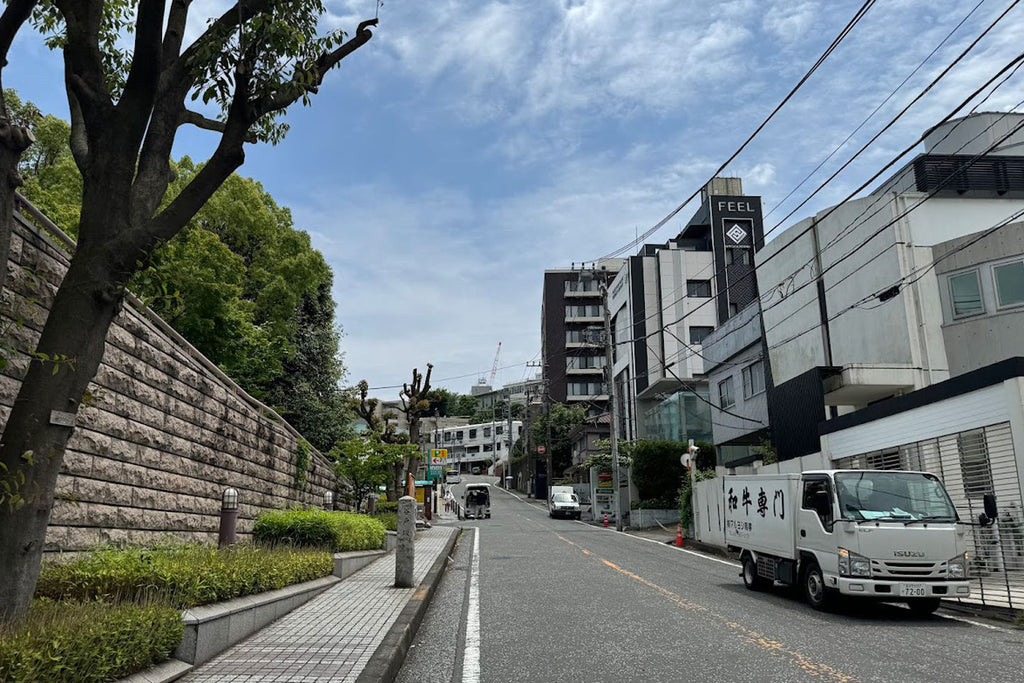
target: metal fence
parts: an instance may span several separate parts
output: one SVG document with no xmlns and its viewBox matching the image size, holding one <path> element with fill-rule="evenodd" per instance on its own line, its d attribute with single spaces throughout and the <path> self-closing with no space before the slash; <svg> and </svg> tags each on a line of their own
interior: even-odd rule
<svg viewBox="0 0 1024 683">
<path fill-rule="evenodd" d="M 983 509 L 983 495 L 992 493 L 997 497 L 999 512 L 996 524 L 987 527 L 969 526 L 973 547 L 970 554 L 972 583 L 972 596 L 961 602 L 1024 610 L 1024 512 L 1019 475 L 1009 422 L 982 427 L 837 460 L 835 467 L 845 469 L 895 469 L 928 471 L 941 477 L 962 519 L 976 522 Z"/>
</svg>

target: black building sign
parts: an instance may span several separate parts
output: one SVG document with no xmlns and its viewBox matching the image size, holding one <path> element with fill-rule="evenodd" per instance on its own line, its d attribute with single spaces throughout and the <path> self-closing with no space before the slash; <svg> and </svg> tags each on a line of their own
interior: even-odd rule
<svg viewBox="0 0 1024 683">
<path fill-rule="evenodd" d="M 754 271 L 754 253 L 764 245 L 761 198 L 756 196 L 711 195 L 708 200 L 710 219 L 712 248 L 716 266 L 717 290 L 722 293 L 717 300 L 719 321 L 724 321 L 758 297 Z"/>
</svg>

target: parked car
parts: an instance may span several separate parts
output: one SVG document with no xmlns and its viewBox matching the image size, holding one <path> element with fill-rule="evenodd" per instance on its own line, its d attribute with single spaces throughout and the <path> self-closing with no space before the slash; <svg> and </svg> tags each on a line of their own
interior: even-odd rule
<svg viewBox="0 0 1024 683">
<path fill-rule="evenodd" d="M 450 470 L 445 473 L 445 485 L 461 484 L 461 477 L 460 473 L 456 470 Z"/>
<path fill-rule="evenodd" d="M 581 514 L 579 501 L 577 496 L 571 491 L 571 487 L 557 487 L 560 488 L 569 488 L 570 491 L 557 491 L 553 492 L 549 500 L 549 516 L 553 518 L 556 517 L 562 517 L 574 519 L 580 519 Z"/>
<path fill-rule="evenodd" d="M 481 468 L 478 466 L 474 466 L 471 470 L 472 474 L 477 475 L 481 474 Z"/>
</svg>

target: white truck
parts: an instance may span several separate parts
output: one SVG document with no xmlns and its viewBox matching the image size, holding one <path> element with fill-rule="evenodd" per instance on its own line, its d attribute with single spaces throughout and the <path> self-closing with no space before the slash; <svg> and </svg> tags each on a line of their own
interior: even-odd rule
<svg viewBox="0 0 1024 683">
<path fill-rule="evenodd" d="M 725 540 L 728 547 L 739 550 L 744 584 L 753 591 L 768 588 L 776 581 L 800 587 L 808 603 L 815 609 L 824 609 L 838 595 L 907 603 L 917 613 L 932 613 L 943 599 L 969 596 L 967 527 L 975 522 L 962 522 L 940 480 L 930 473 L 892 470 L 824 470 L 792 474 L 762 475 L 730 475 L 723 478 Z M 979 516 L 978 525 L 990 525 L 997 515 L 994 496 L 985 496 L 985 513 Z"/>
</svg>

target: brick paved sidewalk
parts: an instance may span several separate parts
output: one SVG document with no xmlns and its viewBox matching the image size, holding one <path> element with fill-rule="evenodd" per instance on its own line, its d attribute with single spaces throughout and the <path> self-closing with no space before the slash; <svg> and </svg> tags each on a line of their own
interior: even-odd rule
<svg viewBox="0 0 1024 683">
<path fill-rule="evenodd" d="M 296 683 L 327 681 L 355 681 L 417 589 L 394 589 L 395 554 L 391 553 L 375 562 L 198 668 L 182 680 L 191 683 L 279 682 Z M 456 529 L 436 526 L 417 532 L 413 583 L 420 584 Z"/>
</svg>

